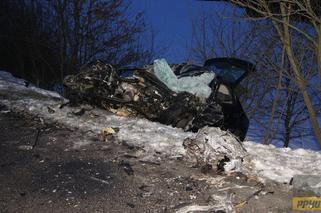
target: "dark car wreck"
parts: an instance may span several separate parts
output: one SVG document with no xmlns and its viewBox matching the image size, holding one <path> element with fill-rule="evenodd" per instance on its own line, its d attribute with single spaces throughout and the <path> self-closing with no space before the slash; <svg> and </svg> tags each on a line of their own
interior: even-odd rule
<svg viewBox="0 0 321 213">
<path fill-rule="evenodd" d="M 210 126 L 219 127 L 224 130 L 228 130 L 243 141 L 248 130 L 249 122 L 245 113 L 236 94 L 236 87 L 249 73 L 254 70 L 254 66 L 249 62 L 233 58 L 215 58 L 207 60 L 203 66 L 198 66 L 190 64 L 168 65 L 165 60 L 155 60 L 154 65 L 148 65 L 142 68 L 128 69 L 130 68 L 117 68 L 109 64 L 99 61 L 89 64 L 83 67 L 77 75 L 71 75 L 66 77 L 64 83 L 66 87 L 66 94 L 71 103 L 87 103 L 98 106 L 113 112 L 125 111 L 127 115 L 141 116 L 151 120 L 175 127 L 182 128 L 187 131 L 196 131 L 205 126 Z"/>
</svg>

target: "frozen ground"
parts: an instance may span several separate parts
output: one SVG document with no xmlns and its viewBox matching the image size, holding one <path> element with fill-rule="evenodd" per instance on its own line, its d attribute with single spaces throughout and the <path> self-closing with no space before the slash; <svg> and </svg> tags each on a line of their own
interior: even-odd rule
<svg viewBox="0 0 321 213">
<path fill-rule="evenodd" d="M 33 87 L 26 87 L 23 80 L 16 79 L 4 72 L 0 72 L 0 104 L 5 106 L 11 111 L 29 114 L 40 117 L 46 122 L 56 122 L 72 128 L 78 129 L 87 134 L 98 135 L 104 128 L 111 127 L 120 131 L 117 134 L 117 139 L 133 146 L 141 148 L 141 157 L 147 160 L 155 161 L 158 158 L 175 158 L 185 156 L 186 154 L 182 144 L 185 138 L 195 138 L 197 135 L 193 133 L 184 132 L 180 129 L 174 128 L 157 123 L 151 122 L 145 119 L 120 117 L 109 113 L 103 110 L 95 109 L 87 110 L 82 116 L 76 116 L 74 112 L 80 109 L 67 107 L 60 108 L 61 104 L 65 103 L 67 100 L 55 93 Z M 260 177 L 263 180 L 273 180 L 279 182 L 289 183 L 290 179 L 295 175 L 300 174 L 321 175 L 321 152 L 311 151 L 300 149 L 294 150 L 261 145 L 249 141 L 244 143 L 245 150 L 247 150 L 243 167 L 251 175 Z M 216 141 L 219 145 L 224 141 L 228 144 L 233 144 L 236 140 L 228 134 L 215 128 L 209 128 L 209 131 L 213 131 L 210 137 L 214 147 Z M 88 143 L 84 141 L 74 145 L 80 147 Z M 217 146 L 213 152 L 218 149 Z"/>
</svg>

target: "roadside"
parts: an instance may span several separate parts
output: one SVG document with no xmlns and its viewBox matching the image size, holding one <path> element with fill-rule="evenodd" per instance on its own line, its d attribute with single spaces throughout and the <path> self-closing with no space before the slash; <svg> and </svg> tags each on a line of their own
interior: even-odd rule
<svg viewBox="0 0 321 213">
<path fill-rule="evenodd" d="M 21 116 L 12 113 L 0 114 L 0 212 L 177 212 L 185 212 L 192 209 L 203 209 L 209 212 L 227 212 L 229 207 L 233 207 L 239 212 L 291 212 L 291 192 L 286 185 L 271 183 L 263 185 L 256 180 L 240 174 L 229 176 L 218 174 L 213 170 L 204 175 L 199 168 L 193 168 L 187 163 L 179 159 L 164 159 L 156 163 L 150 162 L 142 162 L 142 159 L 136 157 L 136 153 L 140 152 L 139 148 L 113 142 L 113 140 L 103 141 L 99 137 L 52 124 L 46 126 L 37 118 Z M 40 134 L 36 142 L 38 129 Z M 87 144 L 80 146 L 75 146 L 75 144 Z M 34 149 L 28 150 L 33 145 Z"/>
</svg>

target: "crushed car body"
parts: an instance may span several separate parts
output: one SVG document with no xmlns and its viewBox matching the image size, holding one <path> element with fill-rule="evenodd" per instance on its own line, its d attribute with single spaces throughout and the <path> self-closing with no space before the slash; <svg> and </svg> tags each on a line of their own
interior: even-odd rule
<svg viewBox="0 0 321 213">
<path fill-rule="evenodd" d="M 168 125 L 190 131 L 196 132 L 201 128 L 205 126 L 219 127 L 224 130 L 228 130 L 243 141 L 246 135 L 249 124 L 248 119 L 235 92 L 237 86 L 250 72 L 254 70 L 254 66 L 250 63 L 239 59 L 229 58 L 215 58 L 206 61 L 203 67 L 191 64 L 182 64 L 168 65 L 165 59 L 155 60 L 153 65 L 148 65 L 142 68 L 117 68 L 102 61 L 97 61 L 82 67 L 79 73 L 75 75 L 70 75 L 65 78 L 64 83 L 66 87 L 66 94 L 71 103 L 87 103 L 101 107 L 112 112 L 126 111 L 125 115 L 139 116 Z"/>
</svg>

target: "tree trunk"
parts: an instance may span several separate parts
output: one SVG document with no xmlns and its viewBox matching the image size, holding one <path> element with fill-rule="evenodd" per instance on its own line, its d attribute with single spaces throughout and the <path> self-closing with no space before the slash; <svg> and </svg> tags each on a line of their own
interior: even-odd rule
<svg viewBox="0 0 321 213">
<path fill-rule="evenodd" d="M 290 125 L 291 119 L 293 112 L 293 105 L 291 91 L 290 92 L 288 88 L 287 91 L 287 96 L 286 105 L 286 111 L 284 125 L 285 130 L 284 141 L 284 147 L 288 147 L 290 142 L 291 131 L 291 127 Z M 287 80 L 286 84 L 289 89 L 289 80 Z"/>
<path fill-rule="evenodd" d="M 315 27 L 315 29 L 317 33 L 317 53 L 316 57 L 317 55 L 318 70 L 320 78 L 321 78 L 321 24 L 317 24 Z"/>
<path fill-rule="evenodd" d="M 303 96 L 305 104 L 307 108 L 311 125 L 313 129 L 315 136 L 317 140 L 321 147 L 321 130 L 319 124 L 317 120 L 317 116 L 313 106 L 312 101 L 309 94 L 307 90 L 305 79 L 302 77 L 299 66 L 297 64 L 292 48 L 291 43 L 291 39 L 289 31 L 289 17 L 287 16 L 286 7 L 284 3 L 281 3 L 281 11 L 283 18 L 283 38 L 281 38 L 282 41 L 285 47 L 289 61 L 295 75 L 295 80 Z"/>
<path fill-rule="evenodd" d="M 279 99 L 279 91 L 282 85 L 283 71 L 285 56 L 285 48 L 283 48 L 282 53 L 282 69 L 280 70 L 276 92 L 275 96 L 273 100 L 272 109 L 268 125 L 268 127 L 265 133 L 263 141 L 264 144 L 269 144 L 271 139 L 272 127 L 274 118 L 277 105 L 277 103 Z"/>
</svg>

